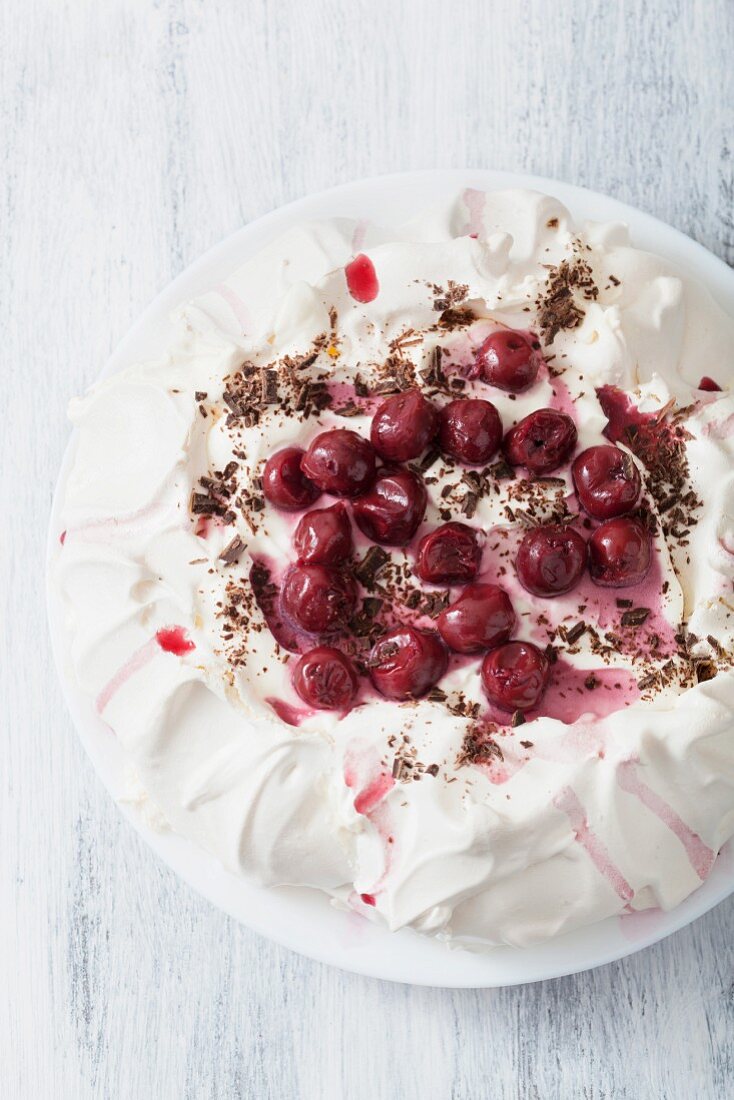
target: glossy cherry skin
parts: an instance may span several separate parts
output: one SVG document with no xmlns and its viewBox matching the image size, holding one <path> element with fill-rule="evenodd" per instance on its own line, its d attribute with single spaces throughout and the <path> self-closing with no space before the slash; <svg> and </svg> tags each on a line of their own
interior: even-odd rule
<svg viewBox="0 0 734 1100">
<path fill-rule="evenodd" d="M 302 564 L 341 565 L 353 554 L 353 540 L 351 526 L 346 505 L 339 501 L 333 506 L 309 511 L 300 519 L 295 531 L 293 541 L 298 560 Z"/>
<path fill-rule="evenodd" d="M 439 416 L 437 408 L 418 389 L 411 389 L 387 398 L 378 408 L 373 418 L 371 428 L 371 442 L 376 452 L 387 462 L 400 463 L 420 457 L 438 432 Z"/>
<path fill-rule="evenodd" d="M 532 473 L 538 475 L 548 474 L 560 467 L 573 451 L 577 441 L 577 431 L 573 420 L 567 415 L 554 409 L 544 408 L 530 413 L 506 433 L 504 444 L 505 454 L 511 464 L 524 466 Z"/>
<path fill-rule="evenodd" d="M 464 654 L 475 654 L 508 641 L 516 625 L 516 617 L 507 593 L 499 586 L 489 583 L 476 583 L 467 586 L 456 601 L 440 613 L 436 621 L 438 630 L 446 645 L 453 651 Z"/>
<path fill-rule="evenodd" d="M 490 460 L 497 451 L 502 440 L 502 424 L 498 411 L 492 403 L 481 399 L 460 398 L 451 402 L 441 410 L 439 441 L 442 452 L 464 464 L 482 464 Z"/>
<path fill-rule="evenodd" d="M 521 541 L 516 560 L 516 569 L 518 578 L 525 589 L 533 594 L 544 597 L 553 597 L 570 591 L 579 581 L 583 575 L 587 559 L 587 545 L 585 540 L 575 529 L 562 525 L 546 525 L 529 530 Z"/>
<path fill-rule="evenodd" d="M 423 537 L 419 543 L 415 568 L 415 573 L 425 582 L 433 584 L 465 584 L 474 579 L 478 571 L 481 559 L 481 551 L 476 530 L 461 522 L 449 522 L 437 528 Z"/>
<path fill-rule="evenodd" d="M 630 455 L 614 446 L 602 445 L 589 448 L 581 453 L 574 461 L 572 467 L 573 479 L 579 501 L 586 512 L 596 519 L 605 520 L 621 515 L 632 510 L 637 502 L 641 489 L 641 478 L 638 470 Z"/>
<path fill-rule="evenodd" d="M 631 517 L 616 517 L 601 524 L 592 534 L 589 540 L 589 566 L 592 579 L 597 585 L 608 587 L 622 587 L 636 585 L 645 578 L 651 564 L 651 547 L 649 534 L 641 521 Z"/>
<path fill-rule="evenodd" d="M 548 684 L 550 669 L 548 658 L 538 647 L 528 642 L 514 641 L 490 650 L 482 662 L 481 677 L 484 689 L 491 703 L 503 710 L 510 712 L 531 710 L 538 705 Z"/>
<path fill-rule="evenodd" d="M 302 655 L 294 667 L 292 679 L 294 689 L 302 700 L 310 706 L 320 709 L 333 710 L 347 710 L 353 702 L 358 691 L 359 681 L 358 675 L 351 661 L 338 650 L 327 646 L 319 646 Z"/>
<path fill-rule="evenodd" d="M 308 633 L 322 635 L 334 633 L 344 629 L 355 610 L 357 599 L 356 585 L 349 575 L 336 568 L 320 565 L 296 565 L 289 570 L 285 578 L 281 593 L 281 606 L 284 616 L 293 624 Z"/>
<path fill-rule="evenodd" d="M 374 482 L 376 467 L 374 449 L 368 441 L 350 429 L 333 429 L 321 433 L 312 441 L 302 461 L 303 472 L 322 490 L 338 496 L 355 497 L 366 491 Z"/>
<path fill-rule="evenodd" d="M 304 473 L 302 467 L 305 451 L 295 447 L 287 447 L 273 454 L 266 462 L 262 476 L 264 497 L 272 504 L 282 510 L 295 511 L 307 508 L 319 498 L 321 491 Z"/>
<path fill-rule="evenodd" d="M 488 383 L 507 392 L 520 393 L 528 389 L 536 380 L 539 368 L 543 361 L 542 357 L 528 337 L 523 333 L 507 329 L 503 329 L 491 334 L 478 349 L 476 359 L 478 373 Z"/>
<path fill-rule="evenodd" d="M 368 492 L 353 502 L 353 516 L 358 527 L 368 538 L 377 543 L 393 546 L 403 546 L 411 540 L 423 519 L 427 503 L 427 492 L 422 479 L 410 470 L 402 468 L 391 469 L 385 467 L 379 471 L 374 485 Z"/>
<path fill-rule="evenodd" d="M 373 646 L 368 664 L 371 678 L 376 689 L 385 697 L 396 700 L 406 700 L 423 696 L 439 681 L 446 671 L 448 659 L 447 651 L 438 635 L 404 624 L 389 631 Z"/>
</svg>

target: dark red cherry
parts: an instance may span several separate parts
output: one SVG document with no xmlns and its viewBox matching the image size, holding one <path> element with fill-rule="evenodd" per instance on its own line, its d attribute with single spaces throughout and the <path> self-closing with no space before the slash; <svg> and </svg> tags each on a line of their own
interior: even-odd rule
<svg viewBox="0 0 734 1100">
<path fill-rule="evenodd" d="M 551 597 L 566 593 L 578 583 L 585 569 L 587 554 L 586 540 L 576 531 L 565 525 L 546 525 L 529 530 L 521 541 L 516 560 L 516 570 L 520 582 L 526 590 L 538 596 Z"/>
<path fill-rule="evenodd" d="M 557 469 L 570 455 L 576 445 L 577 431 L 573 420 L 566 414 L 550 408 L 543 408 L 530 413 L 506 433 L 504 444 L 505 453 L 511 464 L 525 466 L 531 473 L 539 475 L 547 474 Z"/>
<path fill-rule="evenodd" d="M 641 480 L 639 472 L 630 455 L 614 446 L 602 445 L 589 448 L 581 453 L 574 461 L 572 467 L 573 478 L 579 500 L 585 511 L 594 518 L 603 520 L 624 514 L 634 508 L 641 490 Z"/>
<path fill-rule="evenodd" d="M 302 461 L 303 471 L 320 489 L 338 496 L 355 497 L 366 491 L 373 483 L 376 469 L 374 449 L 368 441 L 350 429 L 333 429 L 319 434 L 311 443 Z"/>
<path fill-rule="evenodd" d="M 507 593 L 499 586 L 489 583 L 476 583 L 467 586 L 456 601 L 439 614 L 437 621 L 439 633 L 449 648 L 463 654 L 475 654 L 508 641 L 515 627 L 516 617 Z"/>
<path fill-rule="evenodd" d="M 492 403 L 481 399 L 461 398 L 451 402 L 441 410 L 439 443 L 442 451 L 460 462 L 470 464 L 482 464 L 491 459 L 498 449 L 502 439 L 502 424 L 498 411 Z"/>
<path fill-rule="evenodd" d="M 300 563 L 305 564 L 340 565 L 353 554 L 353 542 L 352 531 L 346 505 L 339 501 L 333 506 L 309 511 L 299 521 L 294 534 L 294 546 Z"/>
<path fill-rule="evenodd" d="M 478 571 L 481 559 L 481 551 L 476 530 L 461 522 L 448 522 L 424 536 L 419 543 L 415 569 L 416 574 L 425 582 L 435 584 L 464 584 L 474 579 Z"/>
<path fill-rule="evenodd" d="M 277 508 L 291 511 L 305 509 L 315 502 L 321 494 L 321 490 L 304 474 L 302 467 L 304 451 L 296 447 L 287 447 L 273 454 L 266 462 L 263 473 L 263 492 L 266 499 Z"/>
<path fill-rule="evenodd" d="M 437 634 L 421 630 L 409 625 L 403 625 L 390 630 L 378 640 L 371 652 L 368 664 L 374 686 L 385 697 L 397 700 L 406 700 L 423 696 L 438 682 L 446 671 L 448 658 L 446 649 Z"/>
<path fill-rule="evenodd" d="M 709 392 L 721 392 L 722 388 L 715 380 L 708 376 L 702 376 L 697 387 L 700 391 Z"/>
<path fill-rule="evenodd" d="M 300 657 L 294 669 L 292 679 L 294 688 L 301 699 L 309 705 L 319 709 L 336 710 L 345 710 L 350 707 L 356 696 L 359 682 L 357 673 L 351 661 L 338 650 L 327 646 L 321 646 L 311 650 Z"/>
<path fill-rule="evenodd" d="M 617 517 L 604 522 L 594 531 L 589 540 L 589 566 L 592 579 L 598 585 L 606 587 L 624 587 L 639 584 L 647 574 L 651 560 L 650 537 L 645 527 L 639 520 L 629 517 Z"/>
<path fill-rule="evenodd" d="M 530 710 L 537 706 L 547 686 L 550 669 L 548 658 L 538 647 L 528 642 L 514 641 L 491 650 L 484 658 L 481 670 L 481 676 L 484 689 L 490 701 L 501 709 L 509 712 Z"/>
<path fill-rule="evenodd" d="M 357 595 L 355 583 L 349 575 L 336 568 L 320 565 L 296 565 L 289 570 L 284 581 L 281 594 L 281 605 L 283 613 L 290 622 L 304 631 L 314 634 L 327 634 L 337 632 L 345 628 L 356 607 Z"/>
<path fill-rule="evenodd" d="M 411 470 L 400 468 L 392 469 L 384 468 L 379 471 L 376 481 L 370 490 L 353 502 L 353 514 L 356 524 L 367 537 L 377 543 L 394 546 L 402 546 L 409 542 L 422 522 L 427 502 L 427 493 L 422 479 Z"/>
<path fill-rule="evenodd" d="M 525 334 L 507 329 L 502 329 L 491 334 L 481 345 L 476 355 L 477 371 L 485 381 L 496 387 L 509 392 L 518 393 L 525 391 L 535 382 L 539 368 L 543 361 L 541 354 Z"/>
<path fill-rule="evenodd" d="M 378 408 L 373 418 L 371 428 L 371 441 L 374 448 L 381 457 L 389 462 L 402 463 L 420 456 L 437 434 L 439 418 L 438 409 L 417 389 L 411 389 L 387 398 Z"/>
</svg>

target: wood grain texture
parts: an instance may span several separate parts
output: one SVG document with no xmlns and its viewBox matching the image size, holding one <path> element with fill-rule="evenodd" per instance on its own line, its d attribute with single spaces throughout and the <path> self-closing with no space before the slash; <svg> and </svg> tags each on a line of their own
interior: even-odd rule
<svg viewBox="0 0 734 1100">
<path fill-rule="evenodd" d="M 0 333 L 6 415 L 0 443 L 2 509 L 0 671 L 4 707 L 0 764 L 0 1094 L 7 1100 L 114 1098 L 347 1098 L 357 1100 L 455 1098 L 726 1098 L 734 1095 L 734 899 L 658 947 L 595 972 L 541 985 L 495 992 L 456 992 L 400 987 L 340 973 L 271 945 L 213 910 L 161 866 L 117 814 L 77 742 L 50 665 L 42 593 L 44 527 L 66 435 L 65 402 L 93 380 L 111 349 L 153 295 L 202 251 L 245 222 L 290 199 L 356 177 L 419 167 L 490 167 L 533 171 L 606 191 L 676 225 L 728 260 L 734 262 L 734 6 L 726 0 L 591 0 L 465 1 L 325 0 L 5 0 L 0 7 Z"/>
</svg>

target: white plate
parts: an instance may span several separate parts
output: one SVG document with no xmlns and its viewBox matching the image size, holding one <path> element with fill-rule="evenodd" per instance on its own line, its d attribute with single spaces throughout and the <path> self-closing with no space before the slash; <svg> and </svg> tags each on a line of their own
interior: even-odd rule
<svg viewBox="0 0 734 1100">
<path fill-rule="evenodd" d="M 453 949 L 407 930 L 393 935 L 356 915 L 334 910 L 322 894 L 303 888 L 264 889 L 224 870 L 216 861 L 180 837 L 150 832 L 124 804 L 120 809 L 159 856 L 205 898 L 256 931 L 309 957 L 352 971 L 389 980 L 442 987 L 492 987 L 524 983 L 574 973 L 621 958 L 680 929 L 734 892 L 734 844 L 722 852 L 707 882 L 671 913 L 656 911 L 620 919 L 614 918 L 529 949 L 501 948 L 481 955 Z M 381 224 L 397 224 L 415 215 L 417 210 L 469 187 L 488 190 L 511 187 L 528 187 L 552 194 L 568 206 L 575 218 L 627 222 L 636 245 L 676 261 L 708 286 L 725 310 L 734 313 L 734 273 L 724 263 L 678 231 L 637 210 L 591 191 L 541 178 L 488 171 L 425 171 L 360 181 L 294 202 L 241 229 L 201 257 L 164 290 L 128 332 L 102 373 L 117 371 L 166 343 L 170 330 L 169 314 L 182 302 L 206 291 L 286 229 L 305 220 L 336 215 L 368 219 Z M 84 745 L 102 781 L 115 799 L 121 797 L 125 760 L 120 747 L 77 688 L 69 668 L 60 607 L 49 584 L 49 616 L 54 654 L 67 702 Z M 69 467 L 70 451 L 67 447 L 53 505 L 49 536 L 49 561 L 58 550 L 60 490 Z"/>
</svg>

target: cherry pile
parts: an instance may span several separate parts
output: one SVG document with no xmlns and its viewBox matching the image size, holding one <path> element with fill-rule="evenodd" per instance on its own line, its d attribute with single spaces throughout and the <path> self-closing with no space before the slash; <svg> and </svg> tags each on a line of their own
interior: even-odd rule
<svg viewBox="0 0 734 1100">
<path fill-rule="evenodd" d="M 506 461 L 542 478 L 568 462 L 577 444 L 577 429 L 569 415 L 551 408 L 536 409 L 504 433 L 500 415 L 490 400 L 460 397 L 439 408 L 416 388 L 386 398 L 373 415 L 369 441 L 351 429 L 336 428 L 318 433 L 306 450 L 288 446 L 266 461 L 262 486 L 267 501 L 280 510 L 303 512 L 292 537 L 296 560 L 288 569 L 281 585 L 279 609 L 285 622 L 315 642 L 294 665 L 293 686 L 310 707 L 347 711 L 358 695 L 359 674 L 353 660 L 332 643 L 347 634 L 360 594 L 352 567 L 354 547 L 352 520 L 370 541 L 386 547 L 404 547 L 412 541 L 424 518 L 428 496 L 421 474 L 406 465 L 434 445 L 455 463 L 483 466 L 502 449 Z M 518 622 L 509 597 L 501 587 L 478 580 L 482 554 L 478 530 L 462 522 L 447 522 L 426 533 L 418 544 L 413 572 L 427 585 L 461 586 L 461 593 L 437 617 L 435 631 L 401 623 L 380 635 L 365 664 L 374 688 L 387 699 L 412 700 L 427 694 L 447 672 L 449 654 L 484 655 L 480 673 L 489 702 L 507 713 L 534 709 L 548 685 L 550 667 L 547 655 L 531 642 L 511 639 Z M 587 568 L 595 584 L 614 588 L 636 584 L 644 578 L 651 560 L 650 538 L 644 525 L 631 515 L 641 492 L 640 474 L 629 455 L 613 444 L 587 448 L 573 460 L 572 474 L 579 505 L 597 525 L 587 540 L 571 523 L 533 527 L 524 535 L 515 560 L 519 583 L 534 596 L 554 598 L 575 588 Z M 500 329 L 482 343 L 467 375 L 513 394 L 533 386 L 543 360 L 535 342 L 523 333 Z M 313 508 L 324 492 L 338 499 L 330 506 Z"/>
</svg>

